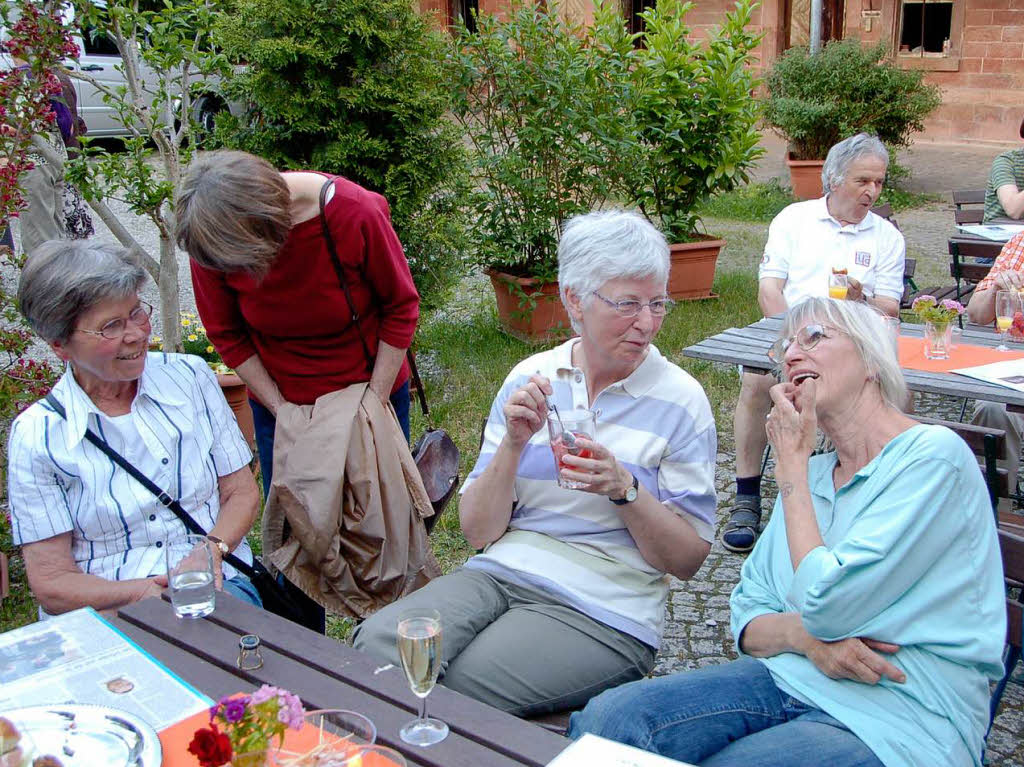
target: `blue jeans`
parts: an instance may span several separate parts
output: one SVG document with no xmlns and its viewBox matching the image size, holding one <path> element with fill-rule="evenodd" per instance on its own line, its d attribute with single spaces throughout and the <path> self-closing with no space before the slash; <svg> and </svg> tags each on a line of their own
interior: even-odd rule
<svg viewBox="0 0 1024 767">
<path fill-rule="evenodd" d="M 249 604 L 262 608 L 262 602 L 257 590 L 248 577 L 239 573 L 235 577 L 223 580 L 223 591 L 240 600 Z"/>
<path fill-rule="evenodd" d="M 764 664 L 750 657 L 689 672 L 630 683 L 607 691 L 590 701 L 584 710 L 572 715 L 569 736 L 575 739 L 587 731 L 671 758 L 707 767 L 790 767 L 794 765 L 817 764 L 833 767 L 883 767 L 872 751 L 840 722 L 820 710 L 787 695 L 778 688 Z"/>
</svg>

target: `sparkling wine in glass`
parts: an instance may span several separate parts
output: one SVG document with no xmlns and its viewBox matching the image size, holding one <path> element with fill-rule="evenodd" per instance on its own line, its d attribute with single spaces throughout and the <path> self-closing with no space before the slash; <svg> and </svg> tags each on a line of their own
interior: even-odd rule
<svg viewBox="0 0 1024 767">
<path fill-rule="evenodd" d="M 1015 313 L 1019 310 L 1021 303 L 1020 297 L 1016 291 L 998 291 L 996 295 L 996 326 L 1000 334 L 1001 341 L 996 351 L 1009 351 L 1006 341 L 1012 324 Z"/>
<path fill-rule="evenodd" d="M 419 717 L 401 728 L 400 737 L 407 743 L 419 746 L 427 746 L 441 741 L 448 735 L 449 729 L 444 722 L 426 716 L 426 698 L 435 685 L 440 669 L 442 632 L 440 614 L 433 609 L 414 609 L 403 612 L 399 617 L 397 633 L 397 643 L 403 669 L 412 691 L 420 700 Z"/>
</svg>

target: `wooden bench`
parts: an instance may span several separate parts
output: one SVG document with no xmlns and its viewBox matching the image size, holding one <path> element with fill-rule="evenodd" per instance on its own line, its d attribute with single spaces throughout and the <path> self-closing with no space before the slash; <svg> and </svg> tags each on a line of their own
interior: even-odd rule
<svg viewBox="0 0 1024 767">
<path fill-rule="evenodd" d="M 954 220 L 956 225 L 982 223 L 984 214 L 984 208 L 985 190 L 954 190 L 952 194 L 954 206 Z"/>
</svg>

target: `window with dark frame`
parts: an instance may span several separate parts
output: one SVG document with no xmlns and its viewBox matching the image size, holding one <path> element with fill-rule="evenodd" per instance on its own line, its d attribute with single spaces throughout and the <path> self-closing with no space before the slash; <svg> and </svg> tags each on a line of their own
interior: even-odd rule
<svg viewBox="0 0 1024 767">
<path fill-rule="evenodd" d="M 467 29 L 472 33 L 477 32 L 477 27 L 476 18 L 479 12 L 479 0 L 455 0 L 454 5 L 458 16 L 462 21 Z"/>
<path fill-rule="evenodd" d="M 640 14 L 656 5 L 656 0 L 628 0 L 629 17 L 628 15 L 629 30 L 631 34 L 636 34 L 644 31 L 644 21 Z"/>
<path fill-rule="evenodd" d="M 901 22 L 898 51 L 900 56 L 938 56 L 949 55 L 952 35 L 954 3 L 950 0 L 901 0 Z"/>
</svg>

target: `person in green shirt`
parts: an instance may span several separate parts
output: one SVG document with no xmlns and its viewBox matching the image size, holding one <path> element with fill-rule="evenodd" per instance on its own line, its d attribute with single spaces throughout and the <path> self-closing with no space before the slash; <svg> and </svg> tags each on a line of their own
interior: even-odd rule
<svg viewBox="0 0 1024 767">
<path fill-rule="evenodd" d="M 1024 148 L 1018 148 L 1000 154 L 993 160 L 985 196 L 983 223 L 998 218 L 1021 219 L 1024 215 Z M 1021 138 L 1024 138 L 1024 120 L 1021 121 L 1020 132 Z"/>
</svg>

